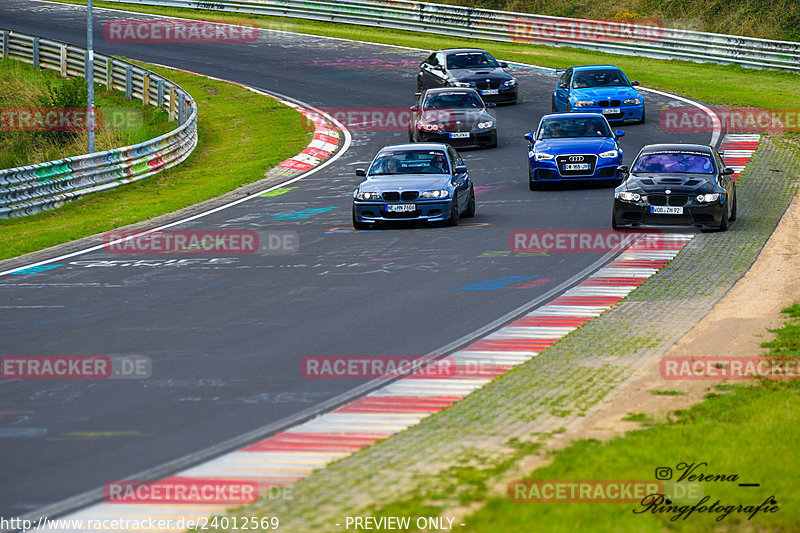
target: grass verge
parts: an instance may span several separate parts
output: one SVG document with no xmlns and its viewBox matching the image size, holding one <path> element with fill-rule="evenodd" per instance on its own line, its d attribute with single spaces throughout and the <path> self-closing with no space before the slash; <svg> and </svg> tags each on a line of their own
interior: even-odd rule
<svg viewBox="0 0 800 533">
<path fill-rule="evenodd" d="M 194 9 L 153 7 L 115 2 L 97 1 L 94 6 L 121 9 L 129 11 L 254 26 L 262 28 L 427 49 L 434 49 L 463 46 L 484 48 L 504 60 L 529 63 L 552 68 L 562 68 L 582 64 L 612 63 L 621 67 L 630 78 L 640 81 L 644 86 L 675 93 L 714 105 L 743 106 L 777 110 L 797 110 L 800 106 L 800 76 L 791 72 L 748 69 L 743 67 L 673 60 L 663 60 L 601 53 L 576 48 L 462 39 L 432 34 L 285 18 L 216 12 Z M 85 4 L 82 0 L 61 0 L 62 3 Z M 424 60 L 424 54 L 420 52 L 419 61 Z"/>
<path fill-rule="evenodd" d="M 534 523 L 537 530 L 552 532 L 583 530 L 597 532 L 704 531 L 792 531 L 797 527 L 800 496 L 796 489 L 797 469 L 785 457 L 791 457 L 800 444 L 800 434 L 795 430 L 800 421 L 800 381 L 762 381 L 756 383 L 721 385 L 703 402 L 685 410 L 675 412 L 665 421 L 657 422 L 646 429 L 633 431 L 604 443 L 594 440 L 583 440 L 555 453 L 551 463 L 530 473 L 525 479 L 552 480 L 576 479 L 593 480 L 654 480 L 656 467 L 671 467 L 674 480 L 682 473 L 680 463 L 700 465 L 693 473 L 735 475 L 737 480 L 702 482 L 702 495 L 673 503 L 671 510 L 634 503 L 516 503 L 507 497 L 491 497 L 484 507 L 466 519 L 469 531 L 506 532 L 527 530 Z M 767 357 L 795 359 L 800 355 L 800 303 L 782 311 L 789 316 L 783 327 L 774 331 L 776 339 L 763 344 L 771 350 Z M 759 512 L 750 519 L 750 512 L 740 512 L 736 506 L 757 506 L 771 497 L 780 509 L 772 513 Z M 719 499 L 721 510 L 714 512 L 687 511 L 704 496 L 708 496 L 707 508 Z M 738 483 L 759 483 L 759 487 L 740 487 Z"/>
<path fill-rule="evenodd" d="M 306 128 L 306 122 L 298 112 L 270 98 L 258 95 L 235 85 L 181 72 L 145 65 L 150 69 L 178 83 L 194 97 L 199 109 L 198 146 L 188 160 L 177 167 L 147 179 L 70 203 L 59 209 L 17 219 L 0 220 L 0 259 L 5 259 L 106 231 L 168 213 L 221 195 L 248 183 L 262 179 L 266 171 L 286 159 L 298 153 L 308 144 L 311 134 Z"/>
</svg>

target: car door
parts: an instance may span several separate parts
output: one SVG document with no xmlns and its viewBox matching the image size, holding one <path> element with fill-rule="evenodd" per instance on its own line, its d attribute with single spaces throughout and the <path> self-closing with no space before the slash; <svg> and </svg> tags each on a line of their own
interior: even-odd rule
<svg viewBox="0 0 800 533">
<path fill-rule="evenodd" d="M 422 114 L 426 91 L 422 91 L 414 105 L 410 109 L 409 131 L 410 139 L 416 141 L 417 139 L 417 134 L 418 130 L 417 125 L 421 118 Z"/>
<path fill-rule="evenodd" d="M 569 68 L 560 78 L 558 86 L 554 94 L 554 99 L 557 112 L 564 112 L 569 111 L 569 104 L 570 86 L 573 73 L 573 69 Z"/>
<path fill-rule="evenodd" d="M 418 73 L 418 88 L 422 93 L 426 89 L 433 87 L 431 71 L 436 60 L 436 54 L 434 52 L 420 65 L 420 69 Z"/>
<path fill-rule="evenodd" d="M 448 154 L 448 158 L 453 174 L 453 181 L 458 199 L 458 204 L 460 209 L 465 209 L 469 199 L 470 181 L 468 172 L 456 174 L 455 170 L 458 165 L 464 165 L 463 161 L 457 152 L 452 146 L 448 146 L 447 152 Z"/>
</svg>

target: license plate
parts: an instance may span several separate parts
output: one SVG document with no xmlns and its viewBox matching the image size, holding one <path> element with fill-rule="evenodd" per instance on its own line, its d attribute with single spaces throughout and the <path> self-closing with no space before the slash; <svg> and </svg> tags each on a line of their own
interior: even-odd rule
<svg viewBox="0 0 800 533">
<path fill-rule="evenodd" d="M 602 113 L 605 114 L 618 114 L 622 111 L 621 110 L 620 108 L 606 108 L 608 109 L 603 109 Z"/>
<path fill-rule="evenodd" d="M 683 215 L 683 207 L 667 206 L 651 206 L 651 214 L 660 214 Z"/>
<path fill-rule="evenodd" d="M 389 212 L 403 213 L 408 212 L 415 212 L 416 208 L 415 204 L 396 204 L 392 205 L 386 204 L 386 211 Z"/>
<path fill-rule="evenodd" d="M 469 138 L 470 134 L 469 132 L 457 132 L 453 133 L 450 133 L 449 136 L 454 139 L 457 138 Z"/>
<path fill-rule="evenodd" d="M 499 94 L 499 89 L 486 89 L 488 90 L 484 90 L 480 91 L 480 94 L 483 95 L 495 95 Z"/>
<path fill-rule="evenodd" d="M 568 164 L 564 164 L 564 170 L 566 171 L 581 170 L 586 170 L 590 169 L 590 164 L 588 163 L 580 163 L 572 164 L 566 163 Z"/>
</svg>

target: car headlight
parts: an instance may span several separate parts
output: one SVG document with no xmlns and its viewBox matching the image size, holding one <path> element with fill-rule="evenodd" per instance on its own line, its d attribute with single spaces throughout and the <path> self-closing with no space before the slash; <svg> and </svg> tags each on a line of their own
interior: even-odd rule
<svg viewBox="0 0 800 533">
<path fill-rule="evenodd" d="M 542 152 L 535 152 L 534 157 L 536 161 L 549 160 L 553 159 L 555 157 L 551 154 L 550 154 Z"/>
<path fill-rule="evenodd" d="M 589 100 L 580 100 L 575 103 L 575 107 L 589 107 L 594 106 L 594 102 Z"/>
<path fill-rule="evenodd" d="M 624 201 L 633 202 L 644 201 L 647 197 L 635 192 L 624 191 L 619 193 L 618 194 L 618 198 Z"/>
<path fill-rule="evenodd" d="M 451 83 L 452 86 L 457 87 L 472 87 L 474 84 L 470 82 L 465 82 L 455 81 Z"/>
<path fill-rule="evenodd" d="M 420 198 L 444 198 L 448 197 L 448 192 L 445 188 L 441 190 L 432 190 L 424 191 L 420 194 Z"/>
<path fill-rule="evenodd" d="M 356 193 L 356 198 L 360 200 L 377 200 L 381 199 L 381 195 L 377 192 L 372 192 L 360 191 Z"/>
<path fill-rule="evenodd" d="M 504 82 L 503 85 L 505 87 L 513 87 L 517 85 L 517 81 L 516 79 L 512 79 Z"/>
<path fill-rule="evenodd" d="M 488 129 L 493 127 L 493 122 L 491 121 L 484 121 L 486 122 L 481 122 L 477 124 L 477 128 L 480 129 Z"/>
<path fill-rule="evenodd" d="M 599 154 L 599 157 L 607 159 L 612 159 L 618 157 L 619 153 L 618 150 L 614 149 L 614 150 L 607 151 Z"/>
<path fill-rule="evenodd" d="M 623 101 L 624 104 L 631 105 L 637 105 L 641 104 L 641 99 L 639 98 L 628 98 Z"/>
<path fill-rule="evenodd" d="M 714 202 L 718 200 L 721 194 L 713 193 L 708 194 L 701 194 L 696 197 L 697 202 L 704 203 L 709 203 Z"/>
</svg>

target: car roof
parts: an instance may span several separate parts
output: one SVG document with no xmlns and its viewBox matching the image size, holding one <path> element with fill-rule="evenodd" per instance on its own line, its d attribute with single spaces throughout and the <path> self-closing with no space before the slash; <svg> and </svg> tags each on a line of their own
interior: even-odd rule
<svg viewBox="0 0 800 533">
<path fill-rule="evenodd" d="M 601 68 L 623 70 L 619 67 L 614 65 L 610 65 L 606 64 L 607 65 L 586 65 L 576 66 L 572 67 L 573 71 L 596 69 Z"/>
<path fill-rule="evenodd" d="M 555 113 L 547 114 L 542 117 L 542 120 L 549 119 L 582 118 L 590 118 L 594 119 L 599 118 L 605 118 L 602 114 L 598 113 L 592 113 L 587 112 L 583 113 Z"/>
<path fill-rule="evenodd" d="M 440 87 L 438 88 L 433 88 L 425 90 L 425 94 L 434 94 L 446 92 L 456 92 L 473 93 L 478 94 L 476 90 L 470 87 Z"/>
<path fill-rule="evenodd" d="M 391 150 L 438 150 L 447 151 L 447 145 L 443 143 L 405 143 L 394 145 L 384 146 L 378 153 Z"/>
<path fill-rule="evenodd" d="M 705 152 L 711 154 L 712 150 L 710 146 L 701 144 L 679 143 L 674 143 L 670 144 L 653 144 L 644 146 L 641 150 L 641 154 L 662 151 L 669 151 L 673 150 L 677 151 L 682 150 L 688 150 Z"/>
<path fill-rule="evenodd" d="M 489 53 L 485 49 L 475 48 L 450 48 L 446 49 L 441 49 L 436 51 L 436 54 L 440 52 L 449 55 L 455 53 L 474 52 L 478 52 Z"/>
</svg>

